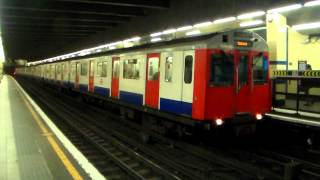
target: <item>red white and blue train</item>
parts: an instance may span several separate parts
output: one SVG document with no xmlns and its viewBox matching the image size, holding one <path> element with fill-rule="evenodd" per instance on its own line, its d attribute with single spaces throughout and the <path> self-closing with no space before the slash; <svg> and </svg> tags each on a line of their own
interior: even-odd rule
<svg viewBox="0 0 320 180">
<path fill-rule="evenodd" d="M 255 33 L 247 31 L 229 31 L 198 37 L 174 40 L 118 50 L 114 50 L 98 54 L 21 68 L 16 71 L 18 75 L 30 75 L 53 85 L 79 92 L 84 95 L 104 99 L 120 106 L 127 112 L 146 114 L 159 118 L 155 121 L 160 124 L 175 123 L 181 125 L 203 127 L 209 129 L 222 125 L 230 124 L 236 127 L 244 127 L 248 125 L 254 125 L 256 121 L 261 119 L 263 115 L 271 110 L 271 85 L 269 75 L 268 47 L 264 39 Z"/>
</svg>

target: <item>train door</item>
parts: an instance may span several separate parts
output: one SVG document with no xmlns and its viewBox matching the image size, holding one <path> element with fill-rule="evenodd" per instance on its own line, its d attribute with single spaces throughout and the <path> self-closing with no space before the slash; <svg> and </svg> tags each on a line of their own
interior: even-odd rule
<svg viewBox="0 0 320 180">
<path fill-rule="evenodd" d="M 250 80 L 249 82 L 250 77 L 249 76 L 251 71 L 251 67 L 249 66 L 250 62 L 251 62 L 250 57 L 248 52 L 236 51 L 235 54 L 235 63 L 236 67 L 235 82 L 235 90 L 236 94 L 235 101 L 235 107 L 236 113 L 249 113 L 250 111 L 251 85 Z"/>
<path fill-rule="evenodd" d="M 146 81 L 145 100 L 145 105 L 149 107 L 156 108 L 158 108 L 159 100 L 159 77 L 160 73 L 159 69 L 160 65 L 160 53 L 154 53 L 152 54 L 148 54 L 147 57 L 146 77 Z"/>
<path fill-rule="evenodd" d="M 194 51 L 192 50 L 190 51 L 184 51 L 183 54 L 184 59 L 183 60 L 183 74 L 182 78 L 183 78 L 182 84 L 181 111 L 182 114 L 191 115 L 192 113 L 193 92 L 193 80 L 194 74 L 193 76 L 194 68 Z"/>
<path fill-rule="evenodd" d="M 120 97 L 119 96 L 119 83 L 120 67 L 120 58 L 118 57 L 113 57 L 112 60 L 112 72 L 111 89 L 111 97 L 116 98 Z"/>
<path fill-rule="evenodd" d="M 89 86 L 89 92 L 93 93 L 94 91 L 94 60 L 90 60 L 89 65 L 89 84 L 88 82 Z"/>
<path fill-rule="evenodd" d="M 76 69 L 75 84 L 75 88 L 79 89 L 80 85 L 80 77 L 81 65 L 78 61 L 76 64 Z"/>
</svg>

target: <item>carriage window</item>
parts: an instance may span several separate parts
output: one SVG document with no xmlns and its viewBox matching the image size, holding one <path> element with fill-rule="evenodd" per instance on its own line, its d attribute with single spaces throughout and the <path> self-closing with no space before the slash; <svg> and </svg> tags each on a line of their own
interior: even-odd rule
<svg viewBox="0 0 320 180">
<path fill-rule="evenodd" d="M 107 67 L 108 63 L 109 62 L 106 61 L 102 62 L 102 70 L 100 75 L 102 76 L 100 77 L 107 77 Z"/>
<path fill-rule="evenodd" d="M 248 80 L 248 56 L 246 55 L 241 55 L 240 57 L 238 69 L 239 83 L 240 85 L 244 85 L 247 84 Z"/>
<path fill-rule="evenodd" d="M 88 66 L 87 63 L 81 63 L 81 67 L 80 74 L 82 76 L 86 76 L 87 74 L 87 70 Z"/>
<path fill-rule="evenodd" d="M 76 69 L 76 65 L 74 64 L 72 64 L 71 67 L 71 75 L 74 76 L 75 74 Z"/>
<path fill-rule="evenodd" d="M 140 68 L 140 64 L 138 59 L 132 59 L 130 60 L 125 60 L 123 66 L 123 78 L 126 79 L 139 79 Z"/>
<path fill-rule="evenodd" d="M 216 54 L 212 55 L 211 67 L 211 71 L 210 84 L 216 86 L 227 86 L 232 85 L 233 81 L 234 73 L 234 66 L 233 57 L 232 55 L 228 55 L 223 53 L 224 54 Z"/>
<path fill-rule="evenodd" d="M 173 62 L 173 58 L 174 57 L 170 56 L 166 58 L 165 67 L 165 81 L 168 82 L 172 82 L 172 70 Z"/>
<path fill-rule="evenodd" d="M 61 65 L 56 65 L 56 73 L 59 74 L 61 73 Z"/>
<path fill-rule="evenodd" d="M 97 69 L 96 76 L 101 76 L 102 66 L 102 62 L 100 61 L 98 62 L 97 63 Z"/>
<path fill-rule="evenodd" d="M 114 68 L 113 66 L 113 78 L 118 78 L 119 76 L 119 71 L 120 65 L 119 67 L 120 63 L 118 59 L 117 61 L 114 61 L 113 64 Z"/>
<path fill-rule="evenodd" d="M 268 67 L 268 63 L 267 58 L 262 55 L 262 53 L 254 57 L 253 62 L 253 82 L 256 84 L 261 84 L 265 83 L 267 79 Z"/>
<path fill-rule="evenodd" d="M 159 58 L 157 57 L 152 57 L 154 58 L 149 58 L 148 61 L 149 65 L 148 63 L 148 80 L 158 80 L 159 70 Z"/>
<path fill-rule="evenodd" d="M 193 61 L 193 56 L 189 55 L 185 57 L 185 64 L 184 77 L 184 81 L 186 84 L 190 84 L 192 81 L 192 77 Z"/>
</svg>

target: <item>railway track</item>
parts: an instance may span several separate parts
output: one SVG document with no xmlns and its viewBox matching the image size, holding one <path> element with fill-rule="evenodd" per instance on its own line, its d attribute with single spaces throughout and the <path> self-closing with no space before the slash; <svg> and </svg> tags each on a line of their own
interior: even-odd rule
<svg viewBox="0 0 320 180">
<path fill-rule="evenodd" d="M 61 120 L 64 121 L 55 122 L 67 136 L 86 156 L 99 170 L 107 179 L 148 179 L 152 180 L 163 179 L 180 179 L 180 178 L 168 171 L 160 167 L 154 163 L 115 139 L 107 135 L 96 127 L 93 126 L 80 120 L 79 117 L 74 115 L 72 109 L 69 108 L 53 101 L 48 101 L 48 96 L 38 95 L 41 93 L 37 93 L 38 102 L 41 102 L 42 107 L 45 106 Z M 29 87 L 27 91 L 32 94 L 35 92 L 39 92 Z M 60 112 L 58 114 L 54 112 Z"/>
<path fill-rule="evenodd" d="M 289 157 L 285 160 L 280 158 L 274 151 L 274 156 L 269 156 L 273 153 L 262 154 L 258 154 L 250 151 L 246 152 L 236 149 L 233 151 L 211 147 L 197 146 L 181 141 L 166 138 L 156 133 L 152 133 L 153 137 L 157 138 L 157 142 L 150 145 L 144 145 L 138 142 L 138 135 L 141 128 L 138 124 L 133 123 L 113 113 L 75 101 L 74 99 L 67 96 L 63 96 L 64 100 L 68 101 L 74 107 L 67 110 L 73 114 L 81 114 L 82 121 L 88 121 L 81 126 L 92 126 L 93 131 L 102 131 L 105 135 L 108 131 L 108 136 L 112 137 L 117 141 L 121 142 L 125 146 L 130 149 L 134 149 L 136 153 L 140 154 L 153 162 L 167 171 L 174 172 L 173 177 L 177 177 L 183 179 L 291 179 L 296 165 L 293 157 Z M 299 171 L 299 176 L 302 179 L 315 179 L 317 176 L 317 168 Z M 65 102 L 59 105 L 63 107 L 69 104 Z M 100 120 L 98 121 L 93 120 L 92 116 Z M 79 108 L 83 110 L 83 113 L 79 112 Z M 100 138 L 98 142 L 101 146 L 101 139 Z M 74 119 L 79 119 L 79 117 L 71 117 Z M 85 132 L 85 129 L 80 130 Z M 55 100 L 52 98 L 51 102 Z M 97 164 L 104 164 L 100 162 Z"/>
</svg>

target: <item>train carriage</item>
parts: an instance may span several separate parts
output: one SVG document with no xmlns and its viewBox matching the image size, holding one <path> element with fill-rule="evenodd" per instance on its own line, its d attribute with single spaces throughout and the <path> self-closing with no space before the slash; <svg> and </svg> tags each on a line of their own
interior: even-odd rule
<svg viewBox="0 0 320 180">
<path fill-rule="evenodd" d="M 178 40 L 167 43 L 162 43 L 152 46 L 139 47 L 113 51 L 98 55 L 63 62 L 60 68 L 61 64 L 54 63 L 50 64 L 50 73 L 49 79 L 63 81 L 69 84 L 74 90 L 79 91 L 88 95 L 95 94 L 103 98 L 111 98 L 113 102 L 120 101 L 136 107 L 136 109 L 163 117 L 168 117 L 167 114 L 173 114 L 171 121 L 190 124 L 202 124 L 206 127 L 218 126 L 225 123 L 234 125 L 253 124 L 265 114 L 271 110 L 271 92 L 269 74 L 268 48 L 266 42 L 258 35 L 252 32 L 244 31 L 230 31 L 187 40 Z M 53 64 L 57 64 L 58 69 L 53 69 Z"/>
</svg>

